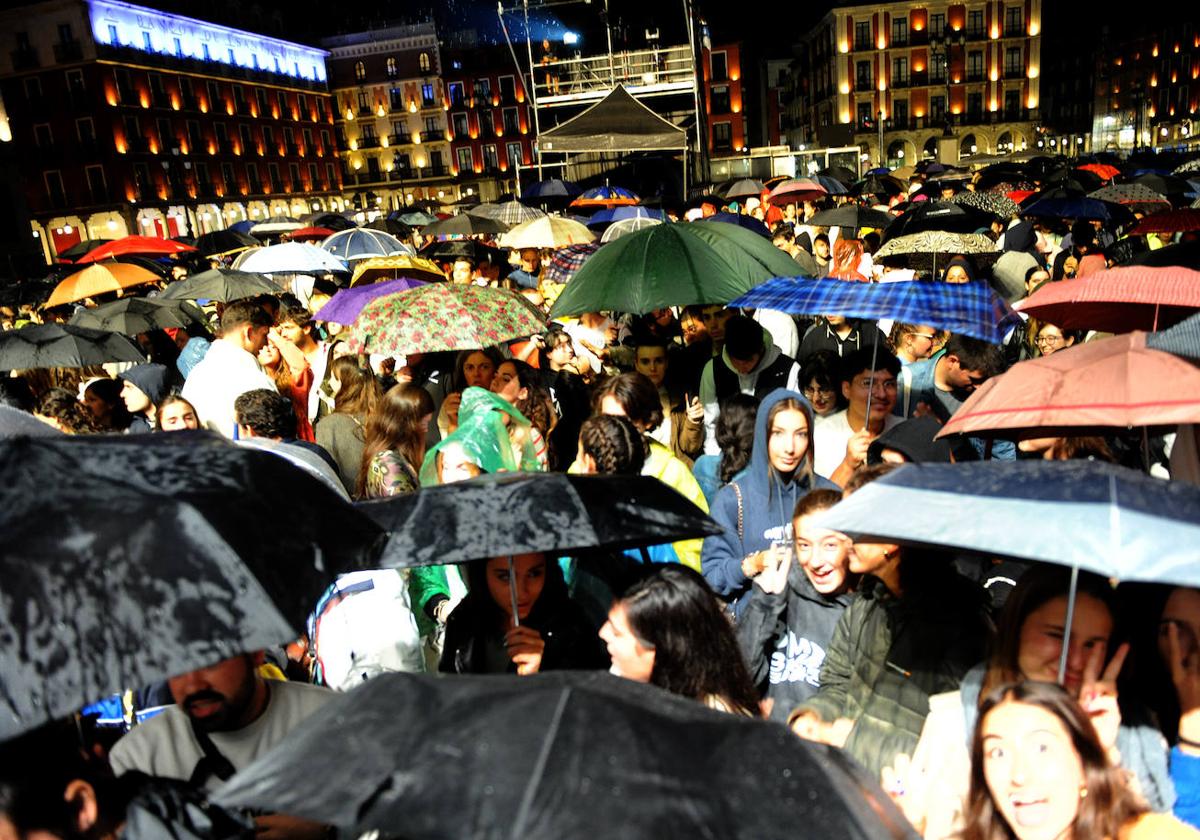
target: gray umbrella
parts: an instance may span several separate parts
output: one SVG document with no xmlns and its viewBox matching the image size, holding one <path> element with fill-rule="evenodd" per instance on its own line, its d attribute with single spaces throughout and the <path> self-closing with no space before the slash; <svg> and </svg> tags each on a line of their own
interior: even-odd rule
<svg viewBox="0 0 1200 840">
<path fill-rule="evenodd" d="M 64 367 L 84 367 L 111 362 L 145 362 L 145 357 L 129 339 L 115 332 L 65 324 L 46 324 L 25 327 L 0 333 L 0 370 Z"/>
<path fill-rule="evenodd" d="M 1156 332 L 1149 333 L 1146 338 L 1146 346 L 1173 354 L 1200 363 L 1200 313 L 1190 317 L 1168 329 Z"/>
</svg>

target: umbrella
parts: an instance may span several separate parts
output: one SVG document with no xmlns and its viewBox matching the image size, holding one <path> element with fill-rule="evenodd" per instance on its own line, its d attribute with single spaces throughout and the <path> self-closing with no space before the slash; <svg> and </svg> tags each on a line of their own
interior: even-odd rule
<svg viewBox="0 0 1200 840">
<path fill-rule="evenodd" d="M 125 337 L 114 332 L 64 324 L 30 325 L 19 329 L 0 332 L 0 370 L 12 370 L 36 368 L 85 367 L 111 362 L 126 362 L 143 363 L 146 359 L 139 349 Z"/>
<path fill-rule="evenodd" d="M 848 186 L 836 178 L 821 174 L 811 175 L 811 180 L 826 190 L 829 195 L 843 195 L 848 194 Z"/>
<path fill-rule="evenodd" d="M 407 255 L 397 255 L 389 257 L 361 260 L 356 263 L 349 287 L 354 287 L 371 284 L 385 278 L 408 277 L 433 282 L 444 281 L 448 279 L 445 273 L 438 264 L 427 258 Z"/>
<path fill-rule="evenodd" d="M 0 403 L 0 439 L 19 437 L 54 437 L 64 434 L 49 424 L 41 421 L 31 414 L 20 409 Z"/>
<path fill-rule="evenodd" d="M 265 274 L 310 274 L 343 273 L 348 271 L 345 261 L 321 247 L 305 243 L 294 243 L 290 242 L 271 246 L 249 253 L 238 265 L 239 269 L 246 272 Z"/>
<path fill-rule="evenodd" d="M 437 221 L 438 217 L 420 210 L 414 210 L 414 211 L 402 213 L 395 215 L 395 219 L 412 228 L 419 228 Z"/>
<path fill-rule="evenodd" d="M 1099 163 L 1090 163 L 1079 167 L 1080 170 L 1091 172 L 1105 181 L 1109 181 L 1121 174 L 1121 170 L 1113 166 Z"/>
<path fill-rule="evenodd" d="M 596 243 L 584 243 L 554 250 L 543 270 L 543 278 L 547 283 L 566 284 L 584 264 L 601 246 Z"/>
<path fill-rule="evenodd" d="M 1183 482 L 1158 479 L 1124 467 L 1090 460 L 1051 461 L 1040 460 L 984 461 L 950 464 L 909 464 L 866 485 L 817 517 L 816 524 L 862 540 L 943 547 L 1077 567 L 1118 581 L 1139 581 L 1200 587 L 1200 566 L 1195 561 L 1195 546 L 1200 538 L 1200 488 Z"/>
<path fill-rule="evenodd" d="M 522 190 L 520 198 L 523 201 L 544 201 L 548 200 L 573 198 L 584 192 L 576 183 L 558 179 L 550 179 L 537 182 Z"/>
<path fill-rule="evenodd" d="M 1145 250 L 1124 261 L 1122 265 L 1138 265 L 1154 267 L 1179 266 L 1195 269 L 1200 269 L 1200 239 L 1166 246 L 1155 250 Z"/>
<path fill-rule="evenodd" d="M 315 320 L 332 322 L 347 325 L 352 324 L 364 306 L 379 297 L 409 290 L 418 286 L 423 285 L 425 281 L 406 278 L 398 278 L 377 283 L 338 290 L 326 304 L 312 316 Z"/>
<path fill-rule="evenodd" d="M 467 213 L 462 213 L 445 220 L 437 221 L 425 227 L 422 231 L 422 235 L 429 236 L 458 236 L 489 235 L 503 233 L 509 229 L 509 225 L 496 219 L 478 216 Z"/>
<path fill-rule="evenodd" d="M 318 211 L 304 216 L 301 221 L 305 224 L 316 227 L 328 228 L 332 231 L 339 231 L 355 228 L 355 223 L 341 213 L 331 212 L 322 212 Z"/>
<path fill-rule="evenodd" d="M 289 241 L 322 241 L 333 235 L 335 231 L 331 229 L 322 227 L 304 227 L 290 232 L 286 235 Z"/>
<path fill-rule="evenodd" d="M 957 204 L 990 214 L 1002 219 L 1007 219 L 1019 214 L 1020 209 L 1017 203 L 1003 194 L 992 192 L 982 192 L 967 190 L 957 194 L 950 199 L 951 203 Z"/>
<path fill-rule="evenodd" d="M 380 561 L 385 567 L 400 568 L 456 563 L 546 551 L 560 557 L 594 549 L 621 550 L 719 534 L 723 529 L 686 498 L 651 476 L 587 476 L 558 473 L 500 473 L 359 505 L 389 536 Z"/>
<path fill-rule="evenodd" d="M 839 181 L 844 184 L 849 185 L 858 181 L 860 177 L 857 172 L 841 165 L 832 165 L 818 170 L 816 174 L 831 177 Z"/>
<path fill-rule="evenodd" d="M 482 203 L 469 208 L 465 211 L 467 214 L 484 218 L 495 219 L 500 209 L 501 205 L 497 203 Z"/>
<path fill-rule="evenodd" d="M 801 315 L 839 314 L 850 318 L 891 319 L 906 323 L 917 323 L 995 343 L 1002 341 L 1007 324 L 1015 317 L 1009 308 L 984 281 L 950 284 L 925 281 L 901 281 L 885 283 L 861 283 L 832 279 L 810 280 L 801 278 L 779 277 L 768 281 L 729 303 L 731 307 L 763 308 Z"/>
<path fill-rule="evenodd" d="M 890 222 L 883 234 L 883 243 L 898 237 L 927 232 L 943 232 L 959 234 L 973 234 L 981 228 L 987 228 L 991 222 L 990 217 L 966 205 L 942 201 L 927 201 L 918 204 Z"/>
<path fill-rule="evenodd" d="M 1193 197 L 1196 192 L 1186 179 L 1176 176 L 1151 173 L 1146 173 L 1133 178 L 1133 183 L 1142 185 L 1169 198 L 1182 197 Z"/>
<path fill-rule="evenodd" d="M 669 306 L 728 302 L 774 276 L 793 276 L 799 271 L 797 263 L 762 237 L 734 225 L 718 222 L 661 224 L 607 244 L 582 267 L 552 307 L 551 317 L 606 310 L 639 314 Z"/>
<path fill-rule="evenodd" d="M 7 478 L 0 490 L 0 525 L 7 537 L 2 561 L 5 597 L 0 600 L 0 681 L 0 738 L 71 711 L 112 692 L 166 678 L 237 654 L 294 639 L 319 596 L 338 573 L 370 565 L 380 529 L 319 482 L 277 456 L 240 447 L 207 432 L 181 432 L 164 435 L 28 438 L 0 441 L 0 469 Z M 263 523 L 272 523 L 271 539 L 263 540 Z"/>
<path fill-rule="evenodd" d="M 516 250 L 530 248 L 535 249 L 556 248 L 594 241 L 596 236 L 582 224 L 556 216 L 546 216 L 519 224 L 500 237 L 499 245 Z"/>
<path fill-rule="evenodd" d="M 619 187 L 604 186 L 588 189 L 582 193 L 569 204 L 573 207 L 607 207 L 638 204 L 642 201 L 636 194 L 629 190 Z"/>
<path fill-rule="evenodd" d="M 196 243 L 197 252 L 206 257 L 226 254 L 261 245 L 261 241 L 246 233 L 242 233 L 229 228 L 204 234 L 197 238 Z"/>
<path fill-rule="evenodd" d="M 1065 330 L 1098 330 L 1108 332 L 1126 332 L 1137 329 L 1152 330 L 1173 325 L 1200 309 L 1200 271 L 1178 267 L 1125 266 L 1106 270 L 1068 281 L 1045 284 L 1027 298 L 1017 303 L 1015 308 L 1040 321 L 1048 322 Z"/>
<path fill-rule="evenodd" d="M 587 228 L 594 230 L 615 222 L 638 218 L 646 218 L 658 221 L 665 221 L 666 217 L 662 211 L 640 206 L 621 206 L 601 209 L 592 215 L 586 223 Z"/>
<path fill-rule="evenodd" d="M 219 268 L 208 270 L 168 285 L 156 300 L 210 300 L 224 302 L 265 294 L 278 294 L 278 286 L 263 275 L 230 269 Z"/>
<path fill-rule="evenodd" d="M 256 236 L 287 232 L 304 227 L 304 223 L 292 217 L 284 215 L 273 215 L 260 222 L 253 223 L 248 232 Z"/>
<path fill-rule="evenodd" d="M 647 216 L 640 216 L 618 220 L 608 225 L 601 236 L 600 243 L 607 243 L 626 235 L 664 223 L 658 219 Z"/>
<path fill-rule="evenodd" d="M 764 237 L 770 238 L 771 234 L 765 223 L 754 217 L 740 213 L 721 212 L 702 220 L 704 222 L 722 222 L 736 225 L 751 232 Z"/>
<path fill-rule="evenodd" d="M 1131 233 L 1135 235 L 1143 235 L 1149 233 L 1170 233 L 1200 230 L 1200 209 L 1185 208 L 1157 213 L 1142 219 Z"/>
<path fill-rule="evenodd" d="M 1168 329 L 1148 334 L 1146 338 L 1146 346 L 1155 349 L 1167 352 L 1200 363 L 1200 315 L 1194 315 Z"/>
<path fill-rule="evenodd" d="M 807 223 L 813 226 L 825 226 L 852 229 L 856 236 L 859 229 L 866 228 L 885 229 L 894 219 L 886 213 L 857 204 L 844 204 L 839 207 L 818 212 Z"/>
<path fill-rule="evenodd" d="M 365 225 L 366 229 L 380 230 L 395 237 L 407 237 L 411 236 L 413 228 L 395 219 L 389 218 L 379 218 Z"/>
<path fill-rule="evenodd" d="M 100 260 L 123 255 L 147 255 L 166 256 L 197 251 L 195 247 L 170 239 L 134 235 L 106 243 L 90 251 L 83 257 L 77 260 L 78 264 L 94 263 Z"/>
<path fill-rule="evenodd" d="M 726 199 L 732 200 L 749 197 L 760 197 L 765 188 L 761 180 L 744 178 L 736 181 L 727 189 L 724 194 Z"/>
<path fill-rule="evenodd" d="M 370 257 L 387 256 L 399 253 L 410 253 L 411 249 L 389 234 L 374 229 L 362 228 L 353 228 L 332 234 L 321 243 L 320 248 L 346 261 Z"/>
<path fill-rule="evenodd" d="M 993 262 L 1001 256 L 993 241 L 983 234 L 938 232 L 934 231 L 901 236 L 889 240 L 875 253 L 874 258 L 886 264 L 902 265 L 935 275 L 939 265 L 944 267 L 954 255 L 970 255 L 977 265 Z"/>
<path fill-rule="evenodd" d="M 516 200 L 512 200 L 496 206 L 494 218 L 505 225 L 505 229 L 530 220 L 547 216 L 544 212 L 527 206 Z"/>
<path fill-rule="evenodd" d="M 222 804 L 277 811 L 337 826 L 352 837 L 371 832 L 420 840 L 439 838 L 573 838 L 718 837 L 730 840 L 779 840 L 796 836 L 796 815 L 801 811 L 808 834 L 849 839 L 917 837 L 875 781 L 838 749 L 801 740 L 779 725 L 707 709 L 701 703 L 602 672 L 553 672 L 526 677 L 383 674 L 332 700 L 289 735 L 288 741 L 238 774 L 215 798 Z"/>
<path fill-rule="evenodd" d="M 905 193 L 905 185 L 897 179 L 884 175 L 872 175 L 857 182 L 849 189 L 849 194 L 857 196 L 884 196 L 891 197 Z"/>
<path fill-rule="evenodd" d="M 378 298 L 363 308 L 347 335 L 348 346 L 353 352 L 392 355 L 485 347 L 518 338 L 523 338 L 546 331 L 545 317 L 522 296 L 508 290 L 470 285 L 431 283 L 409 291 Z"/>
<path fill-rule="evenodd" d="M 476 264 L 485 261 L 504 267 L 508 266 L 506 253 L 500 249 L 472 239 L 461 239 L 457 240 L 435 240 L 421 249 L 419 256 L 432 260 L 453 260 L 464 258 Z"/>
<path fill-rule="evenodd" d="M 1179 176 L 1200 171 L 1200 157 L 1186 162 L 1173 169 L 1172 174 Z"/>
<path fill-rule="evenodd" d="M 1068 348 L 1047 356 L 1022 361 L 1000 376 L 992 377 L 978 387 L 948 421 L 938 436 L 954 434 L 1042 437 L 1085 434 L 1082 429 L 1169 425 L 1200 422 L 1200 368 L 1166 352 L 1147 348 L 1147 334 L 1135 332 Z"/>
<path fill-rule="evenodd" d="M 1166 197 L 1138 183 L 1127 183 L 1125 184 L 1111 184 L 1088 194 L 1090 198 L 1124 206 L 1135 212 L 1154 213 L 1169 208 L 1170 204 Z"/>
<path fill-rule="evenodd" d="M 106 239 L 92 239 L 88 240 L 83 240 L 58 254 L 59 260 L 65 262 L 73 262 L 83 257 L 93 250 L 115 240 Z"/>
<path fill-rule="evenodd" d="M 104 263 L 90 266 L 63 279 L 56 287 L 44 305 L 51 307 L 158 281 L 160 276 L 142 267 L 123 263 Z"/>
<path fill-rule="evenodd" d="M 1049 196 L 1040 198 L 1035 194 L 1028 199 L 1022 210 L 1022 215 L 1049 218 L 1079 219 L 1109 221 L 1113 218 L 1113 213 L 1105 202 L 1084 196 Z"/>
<path fill-rule="evenodd" d="M 185 328 L 193 324 L 204 324 L 204 314 L 194 309 L 194 304 L 187 304 L 193 311 L 186 311 L 181 306 L 182 301 L 138 298 L 125 298 L 95 307 L 76 311 L 69 322 L 72 325 L 117 332 L 123 335 L 133 336 L 159 329 L 176 328 Z"/>
<path fill-rule="evenodd" d="M 829 194 L 829 190 L 821 183 L 816 180 L 808 178 L 796 178 L 783 181 L 771 190 L 767 198 L 767 203 L 775 205 L 783 205 L 815 200 Z M 841 195 L 848 191 L 843 186 Z"/>
</svg>

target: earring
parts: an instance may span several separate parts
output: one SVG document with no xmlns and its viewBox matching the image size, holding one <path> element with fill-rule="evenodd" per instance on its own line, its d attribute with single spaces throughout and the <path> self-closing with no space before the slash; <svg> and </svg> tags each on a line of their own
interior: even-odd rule
<svg viewBox="0 0 1200 840">
<path fill-rule="evenodd" d="M 1086 785 L 1080 787 L 1079 795 L 1081 799 L 1086 798 L 1088 794 L 1088 790 Z"/>
</svg>

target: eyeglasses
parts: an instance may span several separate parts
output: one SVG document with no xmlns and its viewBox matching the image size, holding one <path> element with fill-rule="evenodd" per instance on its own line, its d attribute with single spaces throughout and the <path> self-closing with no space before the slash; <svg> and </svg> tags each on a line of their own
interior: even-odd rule
<svg viewBox="0 0 1200 840">
<path fill-rule="evenodd" d="M 801 390 L 803 395 L 810 398 L 821 395 L 831 395 L 835 393 L 834 389 L 830 388 L 817 387 L 810 386 Z"/>
<path fill-rule="evenodd" d="M 856 385 L 863 390 L 870 390 L 874 392 L 883 391 L 887 393 L 896 393 L 898 386 L 897 380 L 893 379 L 888 380 L 884 380 L 872 378 L 865 378 L 857 381 Z"/>
<path fill-rule="evenodd" d="M 1042 347 L 1054 347 L 1065 342 L 1063 336 L 1044 335 L 1036 338 L 1035 345 Z"/>
</svg>

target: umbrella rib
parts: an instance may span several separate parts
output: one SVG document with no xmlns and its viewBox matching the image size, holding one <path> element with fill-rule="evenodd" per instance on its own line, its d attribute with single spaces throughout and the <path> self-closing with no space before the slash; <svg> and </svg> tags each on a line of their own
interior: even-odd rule
<svg viewBox="0 0 1200 840">
<path fill-rule="evenodd" d="M 552 718 L 549 722 L 544 739 L 535 764 L 525 788 L 510 836 L 515 840 L 526 835 L 526 826 L 535 796 L 544 775 L 552 747 L 559 731 L 567 703 L 571 696 L 573 689 L 568 685 L 561 693 Z"/>
</svg>

